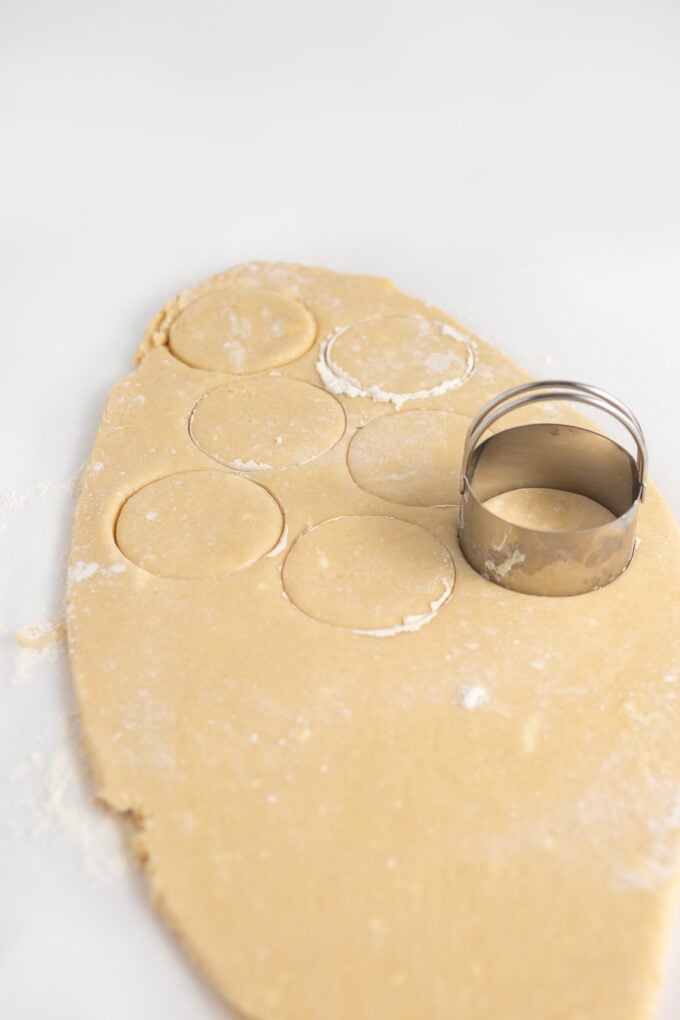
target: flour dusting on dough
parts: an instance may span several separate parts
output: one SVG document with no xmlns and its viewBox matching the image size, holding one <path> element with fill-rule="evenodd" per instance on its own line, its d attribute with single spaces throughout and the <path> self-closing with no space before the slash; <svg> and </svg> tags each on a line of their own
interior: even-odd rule
<svg viewBox="0 0 680 1020">
<path fill-rule="evenodd" d="M 68 575 L 69 582 L 78 583 L 91 577 L 99 570 L 99 564 L 95 562 L 78 561 L 69 568 Z"/>
<path fill-rule="evenodd" d="M 295 292 L 314 317 L 322 340 L 280 373 L 340 395 L 350 423 L 337 452 L 314 467 L 266 476 L 289 517 L 293 537 L 336 519 L 361 520 L 277 558 L 284 521 L 273 527 L 259 559 L 228 578 L 147 582 L 134 567 L 114 582 L 97 574 L 69 590 L 75 676 L 104 797 L 115 808 L 132 804 L 157 827 L 146 858 L 155 899 L 221 994 L 243 1012 L 264 1017 L 281 1009 L 311 1019 L 330 1001 L 337 1016 L 358 1016 L 370 1000 L 373 1014 L 399 1020 L 435 1015 L 442 1001 L 462 1013 L 483 994 L 488 1015 L 543 1020 L 557 1001 L 568 1016 L 592 1014 L 634 1020 L 656 981 L 655 961 L 679 844 L 678 643 L 679 542 L 654 487 L 639 523 L 645 541 L 635 570 L 621 583 L 577 599 L 531 599 L 488 583 L 461 563 L 455 586 L 441 583 L 455 568 L 415 533 L 401 535 L 385 523 L 387 506 L 354 482 L 347 465 L 349 435 L 465 368 L 461 346 L 402 322 L 361 329 L 331 347 L 338 324 L 419 309 L 430 323 L 439 313 L 380 282 L 301 268 L 241 267 L 175 300 L 151 326 L 145 348 L 167 342 L 167 320 L 201 294 L 232 281 Z M 104 478 L 89 471 L 75 525 L 75 562 L 111 563 L 112 538 L 101 527 L 100 507 L 114 520 L 124 477 L 175 470 L 171 448 L 191 467 L 198 462 L 186 436 L 188 414 L 207 378 L 163 350 L 139 369 L 148 415 L 133 422 L 112 397 L 97 440 L 96 455 L 107 465 Z M 490 397 L 525 379 L 501 354 L 482 342 L 470 385 L 437 398 L 437 406 L 469 417 Z M 456 554 L 454 512 L 427 505 L 394 512 Z M 264 417 L 270 448 L 254 438 L 228 450 L 248 467 L 284 457 L 292 432 Z M 318 902 L 332 875 L 344 892 L 325 904 L 333 939 L 318 938 Z M 509 539 L 486 566 L 501 574 L 523 569 Z M 544 895 L 548 886 L 555 938 L 546 945 Z M 263 930 L 269 958 L 260 969 L 234 967 L 234 959 L 262 960 Z M 404 912 L 403 891 L 416 890 L 419 909 Z M 421 949 L 414 967 L 405 958 L 415 942 Z M 505 930 L 517 933 L 500 955 Z M 373 643 L 362 636 L 405 636 Z M 518 927 L 517 902 L 528 904 Z M 291 874 L 301 881 L 291 899 Z M 461 352 L 448 368 L 449 349 Z"/>
<path fill-rule="evenodd" d="M 249 471 L 272 470 L 272 466 L 269 464 L 257 462 L 253 460 L 244 461 L 239 459 L 235 459 L 229 462 L 229 465 L 235 469 L 241 471 Z"/>
<path fill-rule="evenodd" d="M 327 390 L 335 395 L 345 395 L 351 397 L 367 397 L 377 402 L 390 403 L 398 410 L 408 401 L 435 397 L 451 392 L 464 384 L 475 369 L 476 359 L 476 349 L 471 339 L 445 323 L 430 321 L 419 315 L 411 315 L 407 317 L 419 321 L 424 325 L 436 325 L 444 335 L 462 344 L 466 350 L 466 364 L 462 375 L 446 379 L 431 388 L 408 392 L 391 392 L 375 384 L 363 384 L 343 369 L 333 360 L 332 353 L 335 342 L 349 330 L 359 325 L 379 320 L 382 316 L 374 315 L 341 327 L 329 336 L 321 345 L 319 358 L 316 364 L 318 374 Z M 427 356 L 426 365 L 432 370 L 448 368 L 450 362 L 456 358 L 455 354 L 433 352 Z"/>
<path fill-rule="evenodd" d="M 489 699 L 489 695 L 487 689 L 480 685 L 473 685 L 464 690 L 461 697 L 461 705 L 466 709 L 471 711 L 479 708 L 488 703 Z"/>
<path fill-rule="evenodd" d="M 351 628 L 354 633 L 375 637 L 389 637 L 404 633 L 411 633 L 419 630 L 434 618 L 437 613 L 450 597 L 453 590 L 453 582 L 443 578 L 444 584 L 444 591 L 440 597 L 430 603 L 430 610 L 421 614 L 406 615 L 401 623 L 391 627 L 366 630 Z"/>
<path fill-rule="evenodd" d="M 93 562 L 77 561 L 68 569 L 68 579 L 69 583 L 78 583 L 88 579 L 99 573 L 103 575 L 112 575 L 125 572 L 127 568 L 124 563 L 115 563 L 108 567 L 101 567 L 99 563 Z"/>
</svg>

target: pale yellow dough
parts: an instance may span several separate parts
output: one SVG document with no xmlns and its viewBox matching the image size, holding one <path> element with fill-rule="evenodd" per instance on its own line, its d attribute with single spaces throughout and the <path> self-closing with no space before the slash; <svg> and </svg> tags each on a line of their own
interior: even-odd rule
<svg viewBox="0 0 680 1020">
<path fill-rule="evenodd" d="M 500 494 L 485 501 L 485 505 L 504 520 L 537 530 L 554 531 L 585 530 L 601 526 L 614 519 L 614 515 L 606 508 L 585 496 L 575 493 L 539 488 L 524 488 Z"/>
<path fill-rule="evenodd" d="M 349 470 L 357 484 L 367 491 L 393 503 L 417 506 L 433 506 L 460 503 L 459 479 L 463 446 L 470 418 L 447 411 L 422 409 L 403 411 L 378 417 L 356 432 L 349 445 L 347 458 Z"/>
<path fill-rule="evenodd" d="M 259 469 L 282 468 L 299 466 L 327 452 L 345 433 L 346 422 L 341 403 L 317 387 L 283 377 L 258 376 L 254 379 L 234 381 L 218 387 L 198 400 L 190 416 L 190 435 L 199 448 L 219 463 L 238 469 L 247 467 Z"/>
<path fill-rule="evenodd" d="M 309 348 L 315 337 L 315 322 L 305 306 L 288 296 L 255 286 L 215 288 L 191 303 L 170 326 L 168 337 L 170 350 L 188 364 L 195 367 L 240 375 L 265 370 L 294 360 Z"/>
<path fill-rule="evenodd" d="M 172 299 L 148 329 L 137 372 L 115 385 L 96 441 L 76 515 L 68 597 L 68 638 L 84 733 L 99 798 L 138 821 L 137 845 L 156 903 L 208 979 L 241 1014 L 261 1020 L 651 1020 L 677 867 L 680 829 L 680 538 L 665 503 L 652 485 L 639 520 L 640 545 L 627 572 L 605 589 L 572 598 L 527 597 L 492 585 L 468 568 L 456 543 L 456 474 L 466 420 L 491 396 L 528 378 L 498 351 L 471 335 L 442 312 L 397 291 L 386 280 L 255 262 L 216 277 Z M 563 522 L 570 508 L 540 496 L 517 510 Z M 521 420 L 568 415 L 566 408 L 535 408 Z"/>
</svg>

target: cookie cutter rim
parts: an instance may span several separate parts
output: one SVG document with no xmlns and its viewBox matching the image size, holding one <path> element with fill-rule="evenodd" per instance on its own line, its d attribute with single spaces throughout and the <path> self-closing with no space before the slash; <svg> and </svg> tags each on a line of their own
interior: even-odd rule
<svg viewBox="0 0 680 1020">
<path fill-rule="evenodd" d="M 610 583 L 628 567 L 634 551 L 637 512 L 646 492 L 648 454 L 644 433 L 638 420 L 628 406 L 598 386 L 563 380 L 547 380 L 518 385 L 493 398 L 472 418 L 465 441 L 460 481 L 461 500 L 458 535 L 461 551 L 472 568 L 493 583 L 526 594 L 563 596 L 584 593 Z M 564 489 L 590 497 L 613 512 L 613 519 L 599 526 L 581 530 L 548 531 L 512 524 L 483 505 L 490 496 L 522 487 L 541 487 L 541 470 L 547 475 L 545 488 Z M 592 406 L 609 414 L 627 429 L 636 446 L 636 458 L 607 435 L 582 427 L 548 422 L 510 427 L 479 443 L 482 436 L 499 418 L 537 401 L 569 400 Z M 489 489 L 483 499 L 472 485 L 481 462 L 482 485 Z"/>
</svg>

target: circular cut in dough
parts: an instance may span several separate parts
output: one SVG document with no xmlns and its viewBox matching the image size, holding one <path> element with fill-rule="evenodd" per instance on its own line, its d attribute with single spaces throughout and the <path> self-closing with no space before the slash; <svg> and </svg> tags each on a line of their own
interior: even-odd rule
<svg viewBox="0 0 680 1020">
<path fill-rule="evenodd" d="M 301 536 L 290 551 L 283 568 L 283 583 L 289 598 L 302 612 L 318 621 L 378 636 L 385 636 L 404 631 L 417 630 L 431 619 L 451 594 L 455 579 L 453 563 L 447 549 L 433 534 L 418 525 L 388 517 L 372 516 L 350 516 L 327 520 Z"/>
<path fill-rule="evenodd" d="M 547 488 L 522 488 L 499 494 L 486 501 L 484 505 L 495 514 L 510 523 L 541 531 L 570 531 L 585 530 L 603 525 L 614 519 L 614 514 L 599 503 L 581 494 Z"/>
<path fill-rule="evenodd" d="M 122 507 L 116 526 L 116 542 L 125 556 L 143 569 L 162 577 L 182 579 L 203 578 L 232 572 L 258 559 L 274 547 L 282 534 L 283 516 L 278 503 L 263 487 L 243 477 L 216 470 L 204 470 L 172 474 L 150 483 L 133 494 Z"/>
<path fill-rule="evenodd" d="M 301 356 L 312 346 L 316 333 L 316 324 L 311 314 L 300 302 L 281 294 L 256 287 L 242 287 L 213 291 L 189 304 L 170 327 L 169 342 L 170 350 L 183 361 L 193 367 L 237 375 L 253 373 L 285 364 Z"/>
<path fill-rule="evenodd" d="M 390 502 L 416 506 L 452 505 L 460 502 L 459 480 L 465 438 L 470 422 L 469 418 L 452 412 L 424 409 L 388 414 L 373 420 L 355 433 L 348 450 L 348 466 L 353 477 L 361 488 Z"/>
<path fill-rule="evenodd" d="M 475 366 L 475 353 L 471 340 L 453 327 L 418 314 L 373 315 L 339 329 L 327 340 L 317 367 L 326 386 L 333 392 L 343 392 L 350 396 L 368 396 L 378 401 L 391 402 L 398 407 L 407 401 L 439 395 L 458 388 L 468 379 Z"/>
<path fill-rule="evenodd" d="M 283 469 L 307 463 L 333 447 L 344 433 L 346 424 L 344 411 L 336 399 L 318 387 L 284 377 L 262 377 L 249 380 L 233 380 L 198 399 L 190 419 L 190 436 L 200 449 L 218 462 L 240 470 L 251 470 L 272 468 Z"/>
<path fill-rule="evenodd" d="M 67 622 L 75 688 L 99 798 L 120 812 L 131 809 L 144 820 L 134 845 L 146 868 L 154 902 L 222 997 L 242 1016 L 265 1020 L 490 1020 L 642 1020 L 655 993 L 663 932 L 677 884 L 680 771 L 680 540 L 669 509 L 651 482 L 639 518 L 640 545 L 629 571 L 600 591 L 568 598 L 532 597 L 490 583 L 462 561 L 450 601 L 419 632 L 399 633 L 403 613 L 420 614 L 452 581 L 451 563 L 431 535 L 383 516 L 371 543 L 365 539 L 373 517 L 356 522 L 360 534 L 340 534 L 374 503 L 386 514 L 434 522 L 455 558 L 455 511 L 390 505 L 368 496 L 350 477 L 342 445 L 300 470 L 260 475 L 284 505 L 296 537 L 306 524 L 349 515 L 350 523 L 321 526 L 301 538 L 287 561 L 286 590 L 306 611 L 397 636 L 376 638 L 315 621 L 284 597 L 275 558 L 209 581 L 164 581 L 131 566 L 119 572 L 111 522 L 121 505 L 120 480 L 171 475 L 178 455 L 237 482 L 241 493 L 253 485 L 186 445 L 188 409 L 209 388 L 203 375 L 177 358 L 154 357 L 152 346 L 166 335 L 154 319 L 133 384 L 145 402 L 132 418 L 118 386 L 109 398 L 75 518 Z M 372 313 L 433 312 L 378 280 L 295 267 L 254 264 L 219 278 L 225 286 L 299 287 L 338 326 Z M 479 343 L 479 370 L 446 407 L 472 414 L 485 399 L 527 379 L 497 350 Z M 311 353 L 295 365 L 297 378 L 315 381 Z M 356 411 L 366 422 L 377 407 L 364 398 Z M 342 576 L 345 592 L 335 595 L 332 573 Z M 144 465 L 150 448 L 157 470 Z M 396 539 L 380 541 L 396 525 Z"/>
</svg>

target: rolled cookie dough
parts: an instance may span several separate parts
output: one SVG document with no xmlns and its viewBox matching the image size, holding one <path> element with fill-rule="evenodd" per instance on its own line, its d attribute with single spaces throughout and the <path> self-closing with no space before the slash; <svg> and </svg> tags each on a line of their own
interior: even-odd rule
<svg viewBox="0 0 680 1020">
<path fill-rule="evenodd" d="M 214 277 L 171 301 L 148 328 L 135 373 L 115 385 L 97 437 L 76 515 L 68 596 L 68 639 L 86 744 L 99 798 L 137 821 L 136 849 L 146 868 L 154 900 L 208 979 L 242 1014 L 264 1020 L 648 1020 L 652 1014 L 678 856 L 680 817 L 680 540 L 668 509 L 652 485 L 640 516 L 640 547 L 626 573 L 605 589 L 572 598 L 528 597 L 491 585 L 469 569 L 456 544 L 456 487 L 447 481 L 458 466 L 464 421 L 489 397 L 528 378 L 499 353 L 437 310 L 399 292 L 385 280 L 255 262 Z M 544 496 L 528 511 L 539 516 L 552 505 Z"/>
</svg>

